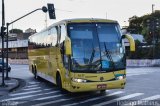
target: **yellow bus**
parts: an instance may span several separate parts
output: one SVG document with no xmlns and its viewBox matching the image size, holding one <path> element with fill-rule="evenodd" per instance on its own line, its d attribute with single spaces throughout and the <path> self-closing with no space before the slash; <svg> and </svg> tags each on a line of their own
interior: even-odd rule
<svg viewBox="0 0 160 106">
<path fill-rule="evenodd" d="M 102 19 L 95 19 L 93 18 L 89 19 L 85 19 L 71 19 L 63 20 L 52 25 L 38 33 L 35 34 L 29 37 L 29 45 L 28 49 L 29 67 L 30 71 L 33 73 L 35 78 L 40 77 L 45 79 L 57 85 L 60 89 L 64 89 L 71 92 L 97 91 L 104 91 L 107 89 L 124 89 L 126 82 L 126 62 L 125 47 L 122 39 L 127 38 L 130 43 L 130 51 L 135 51 L 135 43 L 133 39 L 130 35 L 122 35 L 120 29 L 119 25 L 117 21 Z"/>
</svg>

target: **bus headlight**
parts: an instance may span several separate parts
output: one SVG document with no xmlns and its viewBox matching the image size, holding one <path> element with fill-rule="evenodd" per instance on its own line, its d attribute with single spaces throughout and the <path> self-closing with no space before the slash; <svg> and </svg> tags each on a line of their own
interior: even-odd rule
<svg viewBox="0 0 160 106">
<path fill-rule="evenodd" d="M 80 83 L 83 82 L 87 82 L 87 80 L 83 79 L 76 78 L 72 78 L 72 81 Z"/>
<path fill-rule="evenodd" d="M 124 79 L 124 76 L 120 76 L 116 77 L 117 80 L 121 80 Z"/>
</svg>

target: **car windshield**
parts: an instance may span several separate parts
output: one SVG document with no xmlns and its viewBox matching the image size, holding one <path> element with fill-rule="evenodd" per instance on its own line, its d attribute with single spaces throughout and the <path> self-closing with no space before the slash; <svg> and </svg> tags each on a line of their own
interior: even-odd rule
<svg viewBox="0 0 160 106">
<path fill-rule="evenodd" d="M 104 23 L 85 23 L 81 24 L 75 23 L 77 24 L 69 24 L 68 27 L 68 32 L 71 39 L 72 45 L 72 57 L 71 55 L 72 64 L 71 66 L 72 70 L 79 71 L 84 71 L 89 72 L 113 70 L 121 68 L 124 68 L 125 64 L 123 61 L 124 55 L 124 50 L 120 41 L 121 34 L 120 33 L 118 24 Z"/>
<path fill-rule="evenodd" d="M 0 64 L 2 64 L 2 58 L 0 58 Z M 6 59 L 4 59 L 4 64 L 6 61 Z"/>
</svg>

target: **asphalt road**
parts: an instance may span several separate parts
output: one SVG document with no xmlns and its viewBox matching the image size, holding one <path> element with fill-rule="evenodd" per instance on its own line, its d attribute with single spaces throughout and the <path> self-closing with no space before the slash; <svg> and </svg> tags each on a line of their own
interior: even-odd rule
<svg viewBox="0 0 160 106">
<path fill-rule="evenodd" d="M 34 79 L 32 74 L 28 71 L 28 65 L 12 65 L 12 70 L 9 76 L 24 79 L 26 82 L 26 86 L 14 92 L 2 97 L 0 97 L 1 102 L 2 101 L 0 105 L 5 106 L 8 104 L 7 106 L 11 106 L 9 105 L 16 106 L 68 106 L 91 106 L 89 105 L 98 106 L 118 106 L 130 106 L 138 105 L 145 106 L 160 106 L 160 67 L 149 67 L 131 68 L 127 68 L 127 83 L 125 89 L 122 89 L 108 90 L 104 93 L 96 92 L 74 93 L 65 92 L 65 93 L 60 92 L 60 90 L 54 85 L 48 82 L 41 79 L 42 80 L 36 80 Z"/>
</svg>

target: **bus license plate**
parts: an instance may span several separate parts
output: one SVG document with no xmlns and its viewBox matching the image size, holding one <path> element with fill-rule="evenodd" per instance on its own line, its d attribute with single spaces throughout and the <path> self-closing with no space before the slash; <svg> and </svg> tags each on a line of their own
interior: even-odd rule
<svg viewBox="0 0 160 106">
<path fill-rule="evenodd" d="M 107 85 L 105 84 L 99 84 L 98 86 L 97 84 L 97 89 L 103 89 L 107 88 Z"/>
</svg>

